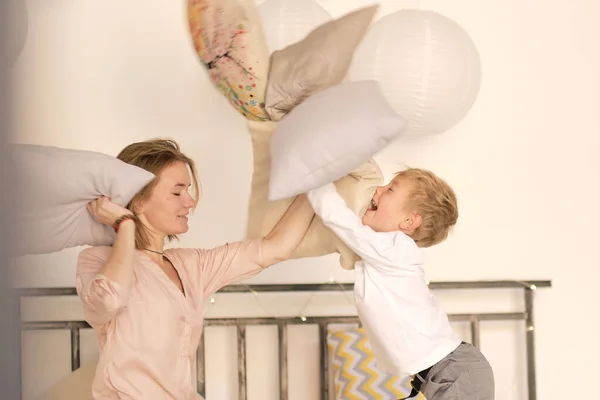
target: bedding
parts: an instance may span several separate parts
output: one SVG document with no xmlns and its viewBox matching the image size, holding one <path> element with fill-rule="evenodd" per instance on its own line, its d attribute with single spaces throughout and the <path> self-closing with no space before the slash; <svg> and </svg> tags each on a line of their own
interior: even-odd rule
<svg viewBox="0 0 600 400">
<path fill-rule="evenodd" d="M 270 56 L 256 8 L 252 0 L 188 0 L 188 25 L 194 48 L 200 60 L 208 71 L 214 86 L 246 120 L 252 143 L 254 157 L 246 236 L 251 237 L 267 234 L 288 208 L 293 199 L 283 199 L 272 202 L 268 198 L 270 178 L 271 158 L 270 142 L 273 134 L 289 112 L 312 95 L 342 82 L 350 65 L 355 50 L 365 34 L 378 6 L 371 6 L 348 14 L 318 27 L 304 39 Z M 377 186 L 383 183 L 382 172 L 373 160 L 365 159 L 355 164 L 354 168 L 344 172 L 336 182 L 338 190 L 349 206 L 358 214 L 364 213 Z M 328 254 L 339 253 L 341 266 L 351 270 L 359 258 L 336 238 L 316 217 L 304 239 L 292 258 L 315 257 Z M 295 61 L 301 62 L 304 68 L 294 68 Z"/>
<path fill-rule="evenodd" d="M 410 376 L 400 378 L 384 372 L 378 367 L 365 332 L 361 327 L 338 331 L 329 331 L 327 341 L 335 391 L 335 400 L 342 400 L 348 399 L 357 400 L 396 400 L 407 396 L 411 393 Z M 426 400 L 422 393 L 410 400 Z"/>
<path fill-rule="evenodd" d="M 247 237 L 257 237 L 267 235 L 283 215 L 292 202 L 293 198 L 269 201 L 269 181 L 271 165 L 270 139 L 278 124 L 274 122 L 249 122 L 248 126 L 250 131 L 253 147 L 253 157 L 254 161 L 248 214 Z M 377 187 L 383 183 L 382 174 L 377 164 L 371 160 L 358 166 L 347 175 L 336 181 L 337 190 L 351 209 L 359 215 L 364 214 Z M 302 241 L 292 256 L 293 259 L 320 256 L 336 253 L 340 254 L 340 264 L 345 269 L 354 269 L 354 263 L 361 259 L 330 231 L 319 218 L 315 217 Z"/>
</svg>

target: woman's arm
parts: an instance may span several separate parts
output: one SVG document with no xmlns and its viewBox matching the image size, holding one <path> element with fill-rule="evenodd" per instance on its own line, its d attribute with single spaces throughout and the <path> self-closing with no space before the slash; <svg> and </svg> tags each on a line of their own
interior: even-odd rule
<svg viewBox="0 0 600 400">
<path fill-rule="evenodd" d="M 169 250 L 169 257 L 177 257 L 182 265 L 195 266 L 188 269 L 191 279 L 205 298 L 227 285 L 253 277 L 264 269 L 278 262 L 288 259 L 295 250 L 303 238 L 314 216 L 314 212 L 305 195 L 301 195 L 295 199 L 280 220 L 266 237 L 261 237 L 234 242 L 206 250 L 202 249 L 184 248 Z"/>
<path fill-rule="evenodd" d="M 110 280 L 116 282 L 121 286 L 130 287 L 133 279 L 133 259 L 135 251 L 135 236 L 136 226 L 134 220 L 130 219 L 126 219 L 120 222 L 113 247 L 113 250 L 109 258 L 99 272 Z M 125 215 L 133 215 L 132 212 L 111 202 L 109 198 L 103 197 L 90 203 L 88 210 L 97 222 L 104 224 L 112 228 L 117 219 Z"/>
<path fill-rule="evenodd" d="M 305 194 L 297 196 L 285 213 L 268 235 L 263 238 L 262 242 L 260 260 L 260 265 L 265 268 L 282 261 L 289 259 L 304 237 L 314 217 L 314 212 Z"/>
<path fill-rule="evenodd" d="M 77 271 L 77 291 L 83 302 L 86 319 L 92 324 L 100 325 L 109 321 L 113 318 L 117 311 L 127 304 L 133 282 L 133 260 L 135 249 L 135 222 L 130 219 L 125 219 L 120 224 L 110 255 L 106 258 L 99 257 L 94 251 L 83 251 L 79 257 Z M 116 220 L 123 215 L 131 215 L 130 211 L 111 202 L 106 198 L 100 198 L 88 204 L 88 210 L 96 221 L 112 227 Z"/>
</svg>

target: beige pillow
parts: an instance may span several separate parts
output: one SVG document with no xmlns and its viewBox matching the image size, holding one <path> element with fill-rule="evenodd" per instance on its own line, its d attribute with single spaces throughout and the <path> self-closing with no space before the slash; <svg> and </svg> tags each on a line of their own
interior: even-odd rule
<svg viewBox="0 0 600 400">
<path fill-rule="evenodd" d="M 341 83 L 348 71 L 355 50 L 362 40 L 379 6 L 375 5 L 360 9 L 317 27 L 304 39 L 272 54 L 269 74 L 266 91 L 266 110 L 273 121 L 278 121 L 288 112 L 309 96 L 329 87 Z"/>
<path fill-rule="evenodd" d="M 92 361 L 84 364 L 54 385 L 52 388 L 39 398 L 39 400 L 93 400 L 92 391 L 92 384 L 94 379 L 97 363 L 97 361 Z"/>
<path fill-rule="evenodd" d="M 268 234 L 285 212 L 294 199 L 288 199 L 273 201 L 268 201 L 270 169 L 271 165 L 270 148 L 270 138 L 279 123 L 270 121 L 264 122 L 248 121 L 248 126 L 251 136 L 253 147 L 254 165 L 248 214 L 247 237 L 258 237 Z M 383 176 L 378 166 L 372 161 L 361 165 L 350 174 L 336 182 L 338 191 L 351 209 L 359 215 L 364 214 L 376 188 L 383 183 Z M 315 217 L 305 237 L 291 258 L 316 257 L 339 252 L 341 266 L 346 269 L 354 269 L 354 264 L 359 258 L 325 226 L 319 218 Z"/>
</svg>

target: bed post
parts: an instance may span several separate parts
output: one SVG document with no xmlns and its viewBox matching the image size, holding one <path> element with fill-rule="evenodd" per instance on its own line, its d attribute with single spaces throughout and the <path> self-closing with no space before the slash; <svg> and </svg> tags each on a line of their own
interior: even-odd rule
<svg viewBox="0 0 600 400">
<path fill-rule="evenodd" d="M 478 317 L 474 316 L 470 319 L 471 337 L 471 344 L 479 349 L 480 349 L 480 320 Z"/>
<path fill-rule="evenodd" d="M 238 365 L 238 382 L 239 400 L 247 400 L 246 371 L 246 324 L 238 324 L 237 327 Z"/>
<path fill-rule="evenodd" d="M 319 323 L 319 334 L 320 356 L 320 362 L 322 370 L 320 379 L 321 389 L 321 400 L 328 400 L 329 382 L 329 358 L 327 342 L 327 323 Z"/>
<path fill-rule="evenodd" d="M 537 400 L 535 361 L 534 337 L 535 329 L 533 320 L 534 318 L 533 291 L 534 292 L 535 285 L 531 285 L 524 288 L 525 312 L 526 322 L 525 320 L 526 330 L 527 373 L 528 391 L 528 400 Z"/>
<path fill-rule="evenodd" d="M 279 355 L 279 382 L 280 400 L 288 400 L 288 373 L 287 350 L 287 325 L 280 323 L 278 326 L 278 333 Z"/>
<path fill-rule="evenodd" d="M 80 328 L 77 326 L 70 326 L 71 346 L 71 370 L 73 371 L 77 370 L 80 366 Z"/>
</svg>

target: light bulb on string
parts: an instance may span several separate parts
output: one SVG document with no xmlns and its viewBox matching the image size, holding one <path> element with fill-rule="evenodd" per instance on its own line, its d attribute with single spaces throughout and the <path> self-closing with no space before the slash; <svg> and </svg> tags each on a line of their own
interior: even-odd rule
<svg viewBox="0 0 600 400">
<path fill-rule="evenodd" d="M 209 303 L 210 307 L 206 307 L 204 310 L 203 318 L 207 318 L 214 308 L 213 306 L 215 305 L 216 301 L 216 295 L 212 295 L 209 299 Z"/>
<path fill-rule="evenodd" d="M 330 277 L 329 280 L 329 282 L 333 284 L 337 284 L 340 288 L 341 291 L 345 298 L 348 302 L 350 304 L 353 306 L 355 306 L 353 299 L 348 296 L 348 292 L 344 287 L 342 283 L 336 281 L 334 277 Z"/>
<path fill-rule="evenodd" d="M 257 304 L 261 310 L 262 310 L 272 318 L 275 319 L 280 319 L 274 315 L 268 308 L 263 305 L 260 298 L 259 293 L 250 286 L 246 284 L 242 285 L 246 288 L 247 288 L 248 292 L 252 294 Z"/>
</svg>

